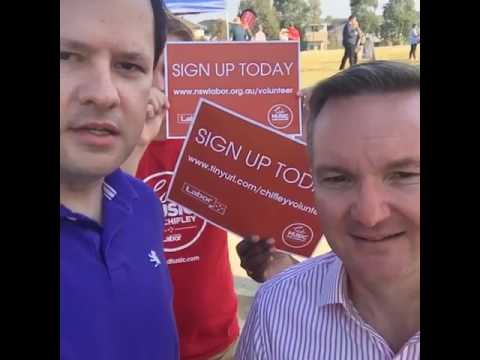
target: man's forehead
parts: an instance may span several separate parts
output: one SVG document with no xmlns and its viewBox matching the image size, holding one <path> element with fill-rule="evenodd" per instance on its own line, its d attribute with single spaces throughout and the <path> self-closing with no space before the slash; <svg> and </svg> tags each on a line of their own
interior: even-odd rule
<svg viewBox="0 0 480 360">
<path fill-rule="evenodd" d="M 79 11 L 83 9 L 89 14 L 96 13 L 99 15 L 106 15 L 110 14 L 114 15 L 121 14 L 123 15 L 125 11 L 129 11 L 130 13 L 126 20 L 131 20 L 136 21 L 135 17 L 140 15 L 143 16 L 153 16 L 153 12 L 151 4 L 151 0 L 60 0 L 60 5 L 61 15 L 68 14 L 69 10 Z"/>
<path fill-rule="evenodd" d="M 317 118 L 313 134 L 313 140 L 315 162 L 330 161 L 344 163 L 365 157 L 371 158 L 377 164 L 384 164 L 404 158 L 419 159 L 420 149 L 420 127 L 419 95 L 412 92 L 398 96 L 357 96 L 349 98 L 335 99 L 325 106 Z"/>
<path fill-rule="evenodd" d="M 326 103 L 324 107 L 331 106 L 338 106 L 343 107 L 349 104 L 360 104 L 369 103 L 371 104 L 376 103 L 378 104 L 396 102 L 402 102 L 415 100 L 419 100 L 420 96 L 420 92 L 419 89 L 412 89 L 410 90 L 395 91 L 377 92 L 368 92 L 360 93 L 355 95 L 347 96 L 340 96 L 329 98 Z"/>
<path fill-rule="evenodd" d="M 315 146 L 313 157 L 314 172 L 318 173 L 320 171 L 331 171 L 341 169 L 340 172 L 346 171 L 352 173 L 365 171 L 366 169 L 383 172 L 398 169 L 420 169 L 420 142 L 418 137 L 405 134 L 403 136 L 388 138 L 380 138 L 373 141 L 358 139 L 360 140 L 354 142 L 324 143 L 318 142 Z"/>
<path fill-rule="evenodd" d="M 99 47 L 110 46 L 130 51 L 139 51 L 146 49 L 153 52 L 154 42 L 153 13 L 149 0 L 84 0 L 80 1 L 72 0 L 60 0 L 60 37 L 66 39 Z"/>
<path fill-rule="evenodd" d="M 407 122 L 420 126 L 420 92 L 416 90 L 410 90 L 408 91 L 396 92 L 381 94 L 368 94 L 328 99 L 323 108 L 317 116 L 315 128 L 322 127 L 329 127 L 346 126 L 353 127 L 358 131 L 365 129 L 370 130 L 375 135 L 375 130 L 380 129 L 378 125 L 403 126 L 402 123 Z"/>
</svg>

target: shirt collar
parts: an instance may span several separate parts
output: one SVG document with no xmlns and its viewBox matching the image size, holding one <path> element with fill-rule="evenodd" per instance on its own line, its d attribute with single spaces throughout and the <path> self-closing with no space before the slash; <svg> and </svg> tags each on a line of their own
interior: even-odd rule
<svg viewBox="0 0 480 360">
<path fill-rule="evenodd" d="M 318 291 L 319 295 L 318 300 L 318 305 L 323 306 L 335 304 L 343 304 L 345 307 L 347 303 L 346 298 L 346 279 L 344 267 L 341 261 L 337 256 L 332 265 L 328 267 L 326 275 L 322 284 L 318 284 L 322 287 Z"/>
<path fill-rule="evenodd" d="M 133 212 L 133 201 L 139 197 L 138 193 L 134 189 L 128 175 L 118 169 L 105 178 L 103 185 L 104 196 L 102 208 L 102 219 L 103 233 L 102 250 L 106 255 L 113 240 L 118 232 L 125 226 L 126 220 Z"/>
<path fill-rule="evenodd" d="M 346 312 L 350 314 L 359 322 L 364 323 L 364 322 L 358 314 L 348 297 L 347 284 L 347 278 L 344 266 L 341 260 L 336 256 L 332 265 L 328 267 L 327 272 L 324 278 L 324 281 L 318 283 L 317 293 L 319 294 L 317 305 L 322 306 L 339 304 L 342 305 Z M 419 331 L 407 341 L 407 344 L 420 343 L 420 331 Z"/>
<path fill-rule="evenodd" d="M 416 343 L 420 342 L 420 332 L 421 334 L 420 329 L 413 337 L 409 339 L 407 343 L 410 344 Z"/>
<path fill-rule="evenodd" d="M 105 178 L 102 186 L 104 197 L 104 201 L 114 201 L 128 212 L 132 211 L 131 210 L 131 204 L 133 200 L 138 198 L 138 194 L 135 190 L 130 182 L 129 183 L 128 176 L 122 170 L 118 169 L 112 173 Z"/>
<path fill-rule="evenodd" d="M 319 306 L 322 306 L 338 304 L 343 305 L 344 309 L 351 314 L 359 313 L 355 310 L 351 301 L 348 297 L 347 284 L 347 278 L 344 266 L 339 257 L 335 257 L 334 263 L 329 267 L 328 267 L 326 275 L 322 283 L 319 282 L 319 287 L 316 292 L 320 294 L 317 302 Z M 420 341 L 420 330 L 413 337 L 409 339 L 408 343 L 415 343 Z"/>
<path fill-rule="evenodd" d="M 128 176 L 122 170 L 118 169 L 105 177 L 102 185 L 104 209 L 105 209 L 106 202 L 114 204 L 127 213 L 132 212 L 132 201 L 139 197 L 137 193 L 128 179 Z M 65 218 L 74 217 L 75 215 L 71 210 L 60 203 L 60 217 Z"/>
</svg>

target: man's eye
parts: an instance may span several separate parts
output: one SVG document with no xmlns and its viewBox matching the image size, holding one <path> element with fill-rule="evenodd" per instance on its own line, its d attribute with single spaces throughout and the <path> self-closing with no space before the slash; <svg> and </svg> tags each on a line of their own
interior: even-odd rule
<svg viewBox="0 0 480 360">
<path fill-rule="evenodd" d="M 331 187 L 336 187 L 347 186 L 352 182 L 351 178 L 348 177 L 344 175 L 335 175 L 333 176 L 329 176 L 323 177 L 320 181 L 320 183 L 326 186 Z"/>
<path fill-rule="evenodd" d="M 60 51 L 60 60 L 63 61 L 80 60 L 80 56 L 77 54 L 67 51 Z"/>
<path fill-rule="evenodd" d="M 409 172 L 399 171 L 393 173 L 389 176 L 389 180 L 393 181 L 407 184 L 410 183 L 417 183 L 420 178 L 420 173 L 413 172 Z"/>
<path fill-rule="evenodd" d="M 339 183 L 347 181 L 347 178 L 344 176 L 340 175 L 338 176 L 332 176 L 324 178 L 323 181 L 331 183 Z"/>
<path fill-rule="evenodd" d="M 123 62 L 118 64 L 118 68 L 123 71 L 128 72 L 138 72 L 145 73 L 145 71 L 143 67 L 136 64 L 125 62 Z"/>
</svg>

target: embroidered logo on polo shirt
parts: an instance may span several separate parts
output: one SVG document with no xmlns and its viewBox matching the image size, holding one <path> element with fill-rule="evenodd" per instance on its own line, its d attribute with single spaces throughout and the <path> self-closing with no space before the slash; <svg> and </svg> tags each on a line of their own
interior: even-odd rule
<svg viewBox="0 0 480 360">
<path fill-rule="evenodd" d="M 156 253 L 154 250 L 151 250 L 148 256 L 151 262 L 155 263 L 154 267 L 158 267 L 161 263 L 161 262 Z"/>
</svg>

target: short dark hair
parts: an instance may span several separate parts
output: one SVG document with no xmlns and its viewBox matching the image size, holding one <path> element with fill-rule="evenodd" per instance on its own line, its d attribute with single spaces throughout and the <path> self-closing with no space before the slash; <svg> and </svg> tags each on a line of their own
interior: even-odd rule
<svg viewBox="0 0 480 360">
<path fill-rule="evenodd" d="M 380 94 L 420 89 L 420 70 L 418 66 L 411 65 L 398 62 L 388 61 L 376 61 L 374 62 L 364 63 L 353 66 L 344 71 L 340 72 L 317 84 L 312 91 L 309 103 L 310 115 L 308 120 L 307 141 L 311 152 L 313 148 L 313 132 L 316 120 L 319 114 L 329 99 L 363 95 L 368 94 Z"/>
<path fill-rule="evenodd" d="M 167 12 L 167 36 L 171 35 L 175 36 L 179 38 L 183 41 L 192 41 L 194 37 L 193 33 L 189 26 L 184 22 L 180 19 L 171 13 Z"/>
<path fill-rule="evenodd" d="M 348 17 L 348 21 L 350 21 L 354 19 L 355 17 L 356 19 L 356 15 L 351 15 Z"/>
<path fill-rule="evenodd" d="M 166 13 L 164 5 L 163 0 L 151 0 L 151 4 L 153 13 L 154 23 L 154 67 L 156 66 L 165 44 L 166 38 Z"/>
</svg>

